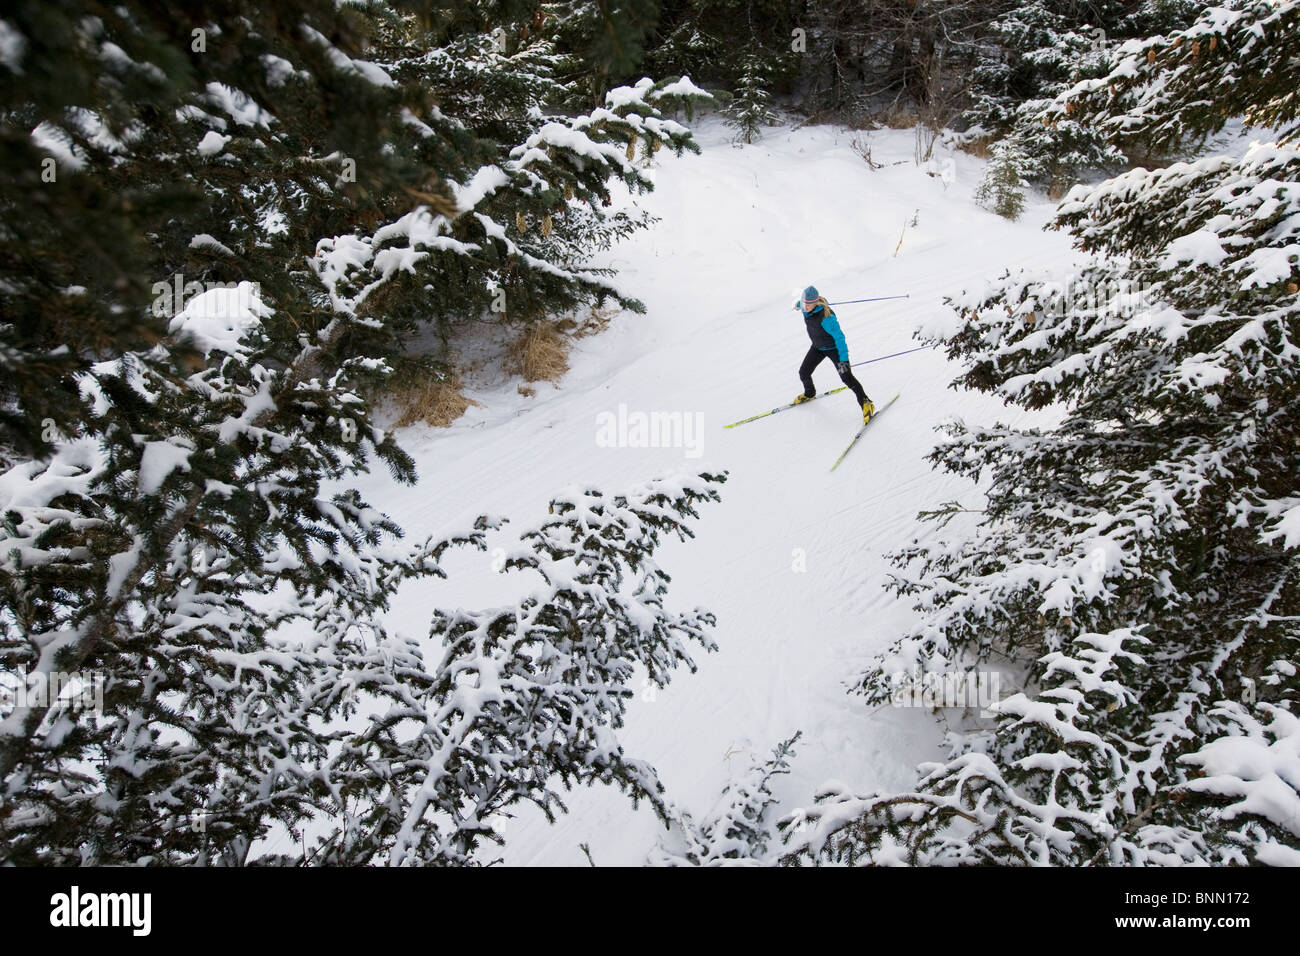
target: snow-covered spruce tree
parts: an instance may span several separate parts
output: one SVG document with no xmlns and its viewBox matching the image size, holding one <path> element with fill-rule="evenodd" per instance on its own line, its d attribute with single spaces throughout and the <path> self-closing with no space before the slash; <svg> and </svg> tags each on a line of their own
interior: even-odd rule
<svg viewBox="0 0 1300 956">
<path fill-rule="evenodd" d="M 733 97 L 724 110 L 729 125 L 736 129 L 736 141 L 750 144 L 762 136 L 763 128 L 776 123 L 776 115 L 770 107 L 769 78 L 757 57 L 749 57 L 737 82 Z"/>
<path fill-rule="evenodd" d="M 1145 0 L 1135 6 L 1118 2 L 1082 3 L 1039 0 L 1013 4 L 989 25 L 990 43 L 980 44 L 980 55 L 971 75 L 972 101 L 965 118 L 973 124 L 968 136 L 1008 136 L 1024 156 L 1024 173 L 1029 180 L 1061 187 L 1070 183 L 1082 170 L 1121 166 L 1126 158 L 1118 145 L 1094 126 L 1069 112 L 1050 110 L 1054 97 L 1082 78 L 1107 75 L 1117 48 L 1130 39 L 1158 35 L 1187 25 L 1205 5 L 1201 0 Z"/>
<path fill-rule="evenodd" d="M 1025 184 L 1022 174 L 1024 158 L 1016 143 L 1010 139 L 994 145 L 992 158 L 984 178 L 974 192 L 975 201 L 1001 216 L 1013 221 L 1018 219 L 1024 208 L 1024 194 Z"/>
<path fill-rule="evenodd" d="M 1031 0 L 1025 3 L 1007 4 L 990 23 L 979 47 L 976 62 L 971 72 L 971 102 L 964 117 L 973 124 L 972 134 L 989 136 L 1008 133 L 1013 125 L 1018 107 L 1027 100 L 1040 98 L 1068 78 L 1077 58 L 1095 45 L 1097 35 L 1084 33 L 1092 24 L 1080 22 L 1071 15 L 1083 13 L 1075 4 L 1062 5 L 1048 0 Z M 1107 23 L 1099 21 L 1095 28 L 1104 30 Z M 1103 9 L 1121 5 L 1102 4 Z"/>
<path fill-rule="evenodd" d="M 1010 146 L 1020 157 L 1019 168 L 1023 178 L 1044 184 L 1068 181 L 1081 170 L 1119 164 L 1124 156 L 1098 131 L 1070 116 L 1044 119 L 1041 109 L 1074 78 L 1104 74 L 1111 44 L 1107 30 L 1117 30 L 1116 19 L 1123 14 L 1121 3 L 1103 4 L 1101 25 L 1078 22 L 1083 11 L 1071 3 L 1063 12 L 1052 2 L 1015 7 L 991 26 L 992 33 L 1005 46 L 993 61 L 985 60 L 974 72 L 975 102 L 968 116 L 975 122 L 974 134 L 1004 134 Z M 986 174 L 985 184 L 1000 173 L 992 164 Z"/>
<path fill-rule="evenodd" d="M 976 665 L 998 651 L 1026 664 L 1026 689 L 1000 703 L 996 729 L 954 737 L 951 759 L 924 767 L 916 791 L 902 794 L 823 793 L 812 832 L 791 843 L 790 860 L 825 857 L 874 862 L 1110 865 L 1300 863 L 1300 648 L 1300 379 L 1300 153 L 1292 144 L 1300 129 L 1293 65 L 1300 54 L 1300 2 L 1216 7 L 1183 32 L 1128 46 L 1108 77 L 1079 84 L 1068 95 L 1076 110 L 1105 130 L 1178 144 L 1209 133 L 1237 114 L 1274 128 L 1279 141 L 1254 144 L 1243 156 L 1214 156 L 1153 171 L 1135 170 L 1091 189 L 1076 187 L 1061 205 L 1056 222 L 1090 258 L 1073 277 L 1014 274 L 953 302 L 961 318 L 944 333 L 950 355 L 969 366 L 959 385 L 994 393 L 1029 410 L 1058 404 L 1064 417 L 1054 429 L 970 428 L 957 423 L 932 457 L 938 466 L 988 483 L 984 513 L 971 533 L 905 550 L 899 592 L 916 596 L 925 618 L 862 681 L 869 701 L 887 699 L 894 674 L 917 666 L 940 671 Z"/>
<path fill-rule="evenodd" d="M 59 671 L 104 677 L 104 711 L 92 714 L 32 699 L 0 721 L 0 856 L 30 863 L 247 863 L 260 837 L 341 811 L 325 762 L 361 675 L 382 673 L 401 654 L 377 618 L 403 579 L 435 573 L 448 541 L 398 546 L 396 526 L 349 490 L 325 491 L 381 459 L 404 481 L 414 478 L 410 460 L 370 420 L 361 389 L 386 368 L 355 345 L 386 334 L 378 292 L 426 262 L 430 248 L 474 256 L 480 248 L 438 230 L 504 182 L 532 187 L 527 161 L 510 176 L 492 166 L 475 180 L 480 143 L 435 106 L 417 73 L 396 77 L 360 52 L 410 28 L 401 5 L 340 6 L 321 0 L 285 4 L 190 4 L 183 19 L 130 1 L 90 16 L 55 4 L 19 4 L 5 10 L 5 88 L 0 135 L 28 192 L 5 185 L 2 275 L 3 447 L 11 466 L 0 476 L 0 667 L 34 680 Z M 341 294 L 342 258 L 376 269 L 365 289 Z M 349 796 L 387 786 L 380 770 L 351 774 Z M 433 20 L 453 24 L 476 18 L 472 4 L 447 4 Z M 684 135 L 645 109 L 645 134 Z M 567 143 L 539 151 L 565 162 Z M 474 544 L 482 528 L 455 539 Z"/>
<path fill-rule="evenodd" d="M 540 17 L 541 27 L 528 26 L 445 37 L 409 19 L 387 28 L 370 54 L 396 81 L 426 89 L 431 106 L 407 120 L 413 152 L 438 169 L 456 205 L 451 215 L 433 205 L 398 218 L 384 216 L 368 234 L 344 236 L 321 246 L 316 266 L 336 296 L 372 314 L 385 315 L 385 327 L 398 335 L 424 324 L 478 318 L 491 311 L 522 322 L 610 299 L 636 312 L 643 307 L 610 284 L 608 272 L 586 266 L 591 253 L 649 222 L 645 215 L 609 212 L 611 180 L 619 179 L 635 194 L 653 188 L 642 170 L 648 157 L 666 144 L 674 153 L 698 149 L 686 128 L 663 115 L 710 98 L 686 79 L 656 85 L 647 79 L 606 93 L 601 107 L 575 116 L 567 107 L 580 98 L 571 58 L 557 53 L 552 37 L 552 17 Z"/>
<path fill-rule="evenodd" d="M 652 766 L 625 757 L 616 736 L 639 673 L 661 688 L 680 664 L 694 671 L 689 644 L 716 649 L 706 631 L 714 616 L 700 609 L 678 614 L 663 607 L 670 578 L 652 559 L 663 535 L 694 536 L 685 522 L 703 501 L 717 501 L 722 474 L 655 481 L 626 495 L 611 496 L 589 489 L 553 499 L 550 520 L 520 535 L 520 545 L 507 553 L 503 569 L 522 571 L 541 579 L 519 606 L 476 611 L 435 612 L 431 633 L 432 644 L 444 648 L 441 663 L 427 673 L 416 653 L 383 672 L 359 675 L 359 689 L 382 698 L 384 704 L 358 733 L 341 735 L 338 755 L 329 762 L 329 776 L 344 813 L 312 854 L 323 864 L 358 864 L 382 858 L 396 866 L 472 862 L 481 843 L 503 841 L 496 828 L 505 811 L 522 802 L 534 803 L 550 818 L 565 808 L 557 787 L 605 781 L 648 803 L 667 824 L 671 814 Z"/>
<path fill-rule="evenodd" d="M 597 0 L 558 0 L 540 4 L 534 19 L 535 25 L 554 38 L 558 50 L 565 55 L 567 67 L 565 77 L 573 82 L 582 95 L 579 108 L 595 107 L 604 102 L 607 91 L 634 78 L 641 68 L 650 36 L 655 28 L 658 12 L 657 0 L 634 0 L 613 4 Z"/>
<path fill-rule="evenodd" d="M 764 77 L 764 90 L 770 94 L 784 92 L 799 67 L 801 55 L 793 49 L 792 30 L 800 25 L 798 6 L 778 0 L 670 0 L 661 3 L 656 41 L 646 54 L 647 66 L 657 74 L 666 76 L 687 74 L 708 85 L 738 92 L 746 72 L 757 72 Z"/>
<path fill-rule="evenodd" d="M 802 733 L 798 732 L 776 746 L 768 759 L 753 764 L 724 788 L 713 810 L 698 824 L 687 812 L 673 813 L 672 847 L 662 839 L 648 861 L 653 865 L 680 866 L 751 866 L 765 864 L 769 845 L 774 839 L 777 823 L 772 809 L 777 801 L 771 790 L 772 780 L 777 776 L 789 773 L 790 760 Z"/>
<path fill-rule="evenodd" d="M 1299 15 L 1294 2 L 1254 3 L 1244 1 L 1207 6 L 1195 21 L 1183 29 L 1125 43 L 1109 75 L 1080 81 L 1055 97 L 1048 118 L 1054 120 L 1073 114 L 1091 118 L 1113 141 L 1139 140 L 1153 149 L 1186 149 L 1198 146 L 1233 117 L 1278 131 L 1282 143 L 1295 140 L 1295 105 L 1285 93 L 1299 42 L 1294 30 Z"/>
<path fill-rule="evenodd" d="M 660 111 L 711 98 L 685 78 L 657 85 L 645 77 L 633 86 L 611 89 L 602 108 L 574 117 L 543 114 L 536 106 L 528 124 L 531 130 L 520 142 L 489 156 L 485 163 L 449 180 L 457 211 L 449 214 L 424 205 L 361 235 L 348 234 L 320 241 L 312 264 L 336 306 L 365 315 L 383 315 L 400 328 L 412 328 L 423 322 L 475 318 L 494 310 L 521 321 L 570 311 L 582 303 L 599 304 L 609 297 L 633 311 L 642 311 L 640 303 L 620 293 L 609 281 L 609 272 L 587 266 L 589 254 L 649 222 L 644 216 L 608 213 L 611 180 L 619 179 L 635 194 L 654 188 L 644 169 L 646 158 L 666 144 L 673 151 L 698 150 L 687 129 Z M 438 148 L 439 133 L 422 123 L 431 148 Z M 458 291 L 452 298 L 444 294 L 448 286 Z"/>
</svg>

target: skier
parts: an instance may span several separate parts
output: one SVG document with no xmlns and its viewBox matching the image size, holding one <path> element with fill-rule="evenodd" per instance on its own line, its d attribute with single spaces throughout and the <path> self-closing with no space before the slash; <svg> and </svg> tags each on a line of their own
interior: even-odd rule
<svg viewBox="0 0 1300 956">
<path fill-rule="evenodd" d="M 799 404 L 814 398 L 816 394 L 812 379 L 812 372 L 824 358 L 831 357 L 841 379 L 853 392 L 862 409 L 864 424 L 868 422 L 875 410 L 875 406 L 851 371 L 847 344 L 837 319 L 827 300 L 821 296 L 815 287 L 810 286 L 804 290 L 802 301 L 796 303 L 795 308 L 801 309 L 808 334 L 812 344 L 799 369 L 799 375 L 805 390 L 793 400 L 793 404 Z"/>
</svg>

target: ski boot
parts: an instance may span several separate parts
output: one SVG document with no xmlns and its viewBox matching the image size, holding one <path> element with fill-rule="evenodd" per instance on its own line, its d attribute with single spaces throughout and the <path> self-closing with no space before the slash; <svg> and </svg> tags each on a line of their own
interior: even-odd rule
<svg viewBox="0 0 1300 956">
<path fill-rule="evenodd" d="M 811 396 L 801 393 L 795 397 L 791 403 L 793 405 L 801 404 L 811 400 L 816 396 Z"/>
<path fill-rule="evenodd" d="M 864 425 L 868 423 L 873 415 L 875 410 L 874 404 L 869 398 L 862 404 L 863 418 Z"/>
</svg>

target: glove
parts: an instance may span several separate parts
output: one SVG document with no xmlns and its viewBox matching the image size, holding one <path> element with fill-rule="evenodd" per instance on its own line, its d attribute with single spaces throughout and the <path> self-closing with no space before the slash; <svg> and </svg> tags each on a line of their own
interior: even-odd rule
<svg viewBox="0 0 1300 956">
<path fill-rule="evenodd" d="M 837 361 L 836 366 L 837 372 L 842 376 L 850 373 L 850 363 L 846 360 L 844 361 Z"/>
</svg>

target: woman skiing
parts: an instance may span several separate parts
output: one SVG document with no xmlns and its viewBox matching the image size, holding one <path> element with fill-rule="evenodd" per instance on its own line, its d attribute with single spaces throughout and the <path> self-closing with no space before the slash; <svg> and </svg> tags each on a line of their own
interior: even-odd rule
<svg viewBox="0 0 1300 956">
<path fill-rule="evenodd" d="M 815 287 L 810 286 L 804 290 L 802 300 L 794 306 L 801 309 L 811 346 L 799 369 L 799 375 L 805 390 L 793 400 L 795 405 L 816 398 L 812 377 L 813 370 L 827 357 L 831 357 L 841 379 L 853 392 L 862 409 L 864 425 L 870 419 L 876 408 L 851 370 L 847 344 L 837 319 L 828 302 Z"/>
</svg>

